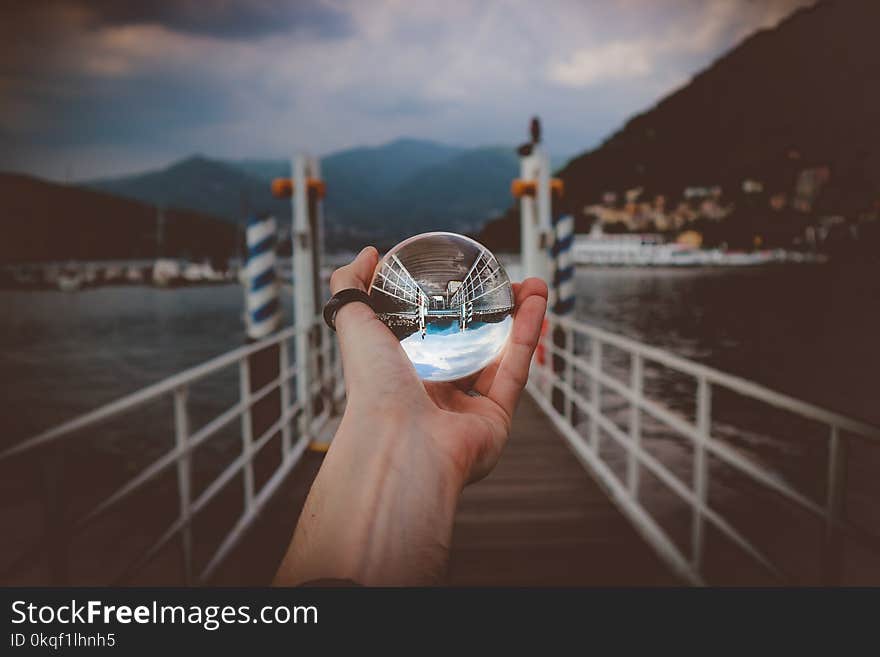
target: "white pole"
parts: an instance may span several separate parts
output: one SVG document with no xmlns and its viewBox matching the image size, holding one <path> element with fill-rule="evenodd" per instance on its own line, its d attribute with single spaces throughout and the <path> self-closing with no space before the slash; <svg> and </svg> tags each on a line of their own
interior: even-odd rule
<svg viewBox="0 0 880 657">
<path fill-rule="evenodd" d="M 537 216 L 537 233 L 534 238 L 536 258 L 534 275 L 540 277 L 550 284 L 551 268 L 549 253 L 550 242 L 549 237 L 552 230 L 552 219 L 550 179 L 550 165 L 549 156 L 541 145 L 536 145 L 534 151 L 535 165 L 537 169 L 537 185 L 536 194 Z"/>
<path fill-rule="evenodd" d="M 316 200 L 316 234 L 314 237 L 314 249 L 313 256 L 316 260 L 318 264 L 319 280 L 315 281 L 317 292 L 320 297 L 323 293 L 322 285 L 323 281 L 321 272 L 323 268 L 325 234 L 324 232 L 323 202 L 319 196 Z M 320 162 L 319 158 L 314 157 L 309 159 L 309 172 L 310 176 L 318 180 L 322 180 Z"/>
<path fill-rule="evenodd" d="M 297 400 L 302 404 L 302 412 L 299 427 L 301 436 L 309 435 L 311 425 L 311 373 L 309 353 L 309 328 L 315 316 L 312 262 L 311 254 L 312 244 L 310 225 L 308 214 L 308 194 L 305 156 L 297 156 L 293 163 L 292 224 L 292 261 L 294 300 L 294 320 L 298 331 L 295 337 L 295 355 Z"/>
<path fill-rule="evenodd" d="M 321 194 L 316 189 L 314 194 L 307 194 L 307 205 L 312 237 L 311 263 L 313 275 L 312 285 L 313 315 L 317 313 L 324 303 L 323 272 L 324 240 L 323 202 Z M 313 336 L 310 343 L 314 352 L 309 377 L 320 384 L 322 396 L 326 393 L 325 385 L 329 379 L 329 341 L 332 339 L 323 323 L 312 330 Z M 321 181 L 320 159 L 310 156 L 307 161 L 307 177 Z M 321 410 L 322 414 L 328 410 L 328 403 L 332 410 L 334 401 L 332 393 L 325 396 Z"/>
<path fill-rule="evenodd" d="M 521 198 L 520 216 L 521 234 L 521 259 L 522 279 L 537 275 L 537 224 L 536 199 L 524 193 Z M 521 165 L 520 180 L 525 181 L 536 181 L 536 159 L 534 154 L 521 156 Z"/>
</svg>

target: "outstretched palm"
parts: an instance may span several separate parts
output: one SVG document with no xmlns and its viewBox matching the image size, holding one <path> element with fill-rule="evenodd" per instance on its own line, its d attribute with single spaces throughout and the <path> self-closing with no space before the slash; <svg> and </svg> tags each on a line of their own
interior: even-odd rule
<svg viewBox="0 0 880 657">
<path fill-rule="evenodd" d="M 337 323 L 340 336 L 348 397 L 348 403 L 372 413 L 406 415 L 418 419 L 420 432 L 432 439 L 440 451 L 453 461 L 469 482 L 485 476 L 496 462 L 508 436 L 512 414 L 527 378 L 531 357 L 537 343 L 546 306 L 547 289 L 542 280 L 529 279 L 520 284 L 514 284 L 515 306 L 512 334 L 502 356 L 477 375 L 468 379 L 449 383 L 422 383 L 394 334 L 363 304 L 350 304 L 341 311 Z M 378 261 L 376 249 L 368 248 L 361 252 L 354 262 L 336 271 L 331 279 L 331 292 L 347 288 L 367 289 Z"/>
</svg>

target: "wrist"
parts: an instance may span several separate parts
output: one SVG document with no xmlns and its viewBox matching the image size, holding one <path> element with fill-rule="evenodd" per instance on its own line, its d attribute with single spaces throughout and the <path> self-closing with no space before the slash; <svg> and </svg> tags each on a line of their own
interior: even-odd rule
<svg viewBox="0 0 880 657">
<path fill-rule="evenodd" d="M 429 584 L 441 581 L 445 572 L 456 506 L 464 481 L 450 460 L 438 450 L 430 435 L 423 434 L 424 418 L 411 414 L 378 413 L 358 408 L 356 400 L 351 400 L 301 516 L 292 547 L 293 579 L 303 581 L 324 577 L 343 578 L 374 585 Z"/>
<path fill-rule="evenodd" d="M 334 322 L 338 333 L 342 333 L 346 330 L 346 326 L 352 327 L 362 322 L 375 319 L 375 314 L 371 307 L 360 301 L 353 301 L 342 306 L 336 313 Z"/>
</svg>

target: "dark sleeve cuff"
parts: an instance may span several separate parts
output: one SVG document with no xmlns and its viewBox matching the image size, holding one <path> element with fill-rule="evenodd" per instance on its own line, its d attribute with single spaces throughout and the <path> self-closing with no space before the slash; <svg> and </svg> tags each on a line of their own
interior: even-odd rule
<svg viewBox="0 0 880 657">
<path fill-rule="evenodd" d="M 308 581 L 299 585 L 299 587 L 322 587 L 326 588 L 347 587 L 361 587 L 363 585 L 350 579 L 323 578 Z"/>
</svg>

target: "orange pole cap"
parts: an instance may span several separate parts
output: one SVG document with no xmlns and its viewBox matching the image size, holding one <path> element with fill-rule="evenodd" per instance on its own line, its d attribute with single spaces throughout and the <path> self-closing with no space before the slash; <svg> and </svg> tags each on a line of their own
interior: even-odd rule
<svg viewBox="0 0 880 657">
<path fill-rule="evenodd" d="M 271 181 L 271 190 L 274 197 L 281 198 L 288 198 L 292 196 L 294 189 L 293 181 L 289 178 L 277 178 Z"/>
<path fill-rule="evenodd" d="M 316 194 L 318 198 L 323 199 L 326 194 L 326 187 L 325 182 L 319 179 L 309 178 L 307 182 L 309 192 Z"/>
<path fill-rule="evenodd" d="M 535 196 L 536 192 L 536 185 L 534 181 L 528 181 L 520 179 L 514 179 L 511 185 L 511 193 L 516 198 L 520 198 L 524 196 Z"/>
</svg>

